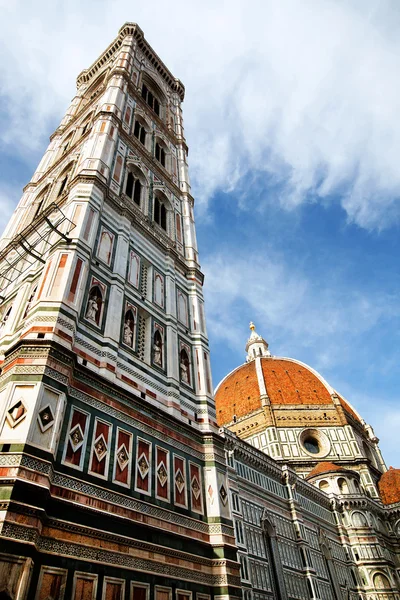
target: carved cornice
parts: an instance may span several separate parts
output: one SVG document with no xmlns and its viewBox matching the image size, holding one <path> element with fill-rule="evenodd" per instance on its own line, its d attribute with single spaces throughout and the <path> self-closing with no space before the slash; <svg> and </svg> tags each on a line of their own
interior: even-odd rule
<svg viewBox="0 0 400 600">
<path fill-rule="evenodd" d="M 119 48 L 120 48 L 125 37 L 131 36 L 137 41 L 137 45 L 158 73 L 167 84 L 173 92 L 177 93 L 182 101 L 184 100 L 185 89 L 183 84 L 179 79 L 175 78 L 145 39 L 144 34 L 140 27 L 135 23 L 128 22 L 121 27 L 118 35 L 102 54 L 89 68 L 84 70 L 78 75 L 77 82 L 77 87 L 88 82 L 97 75 Z"/>
</svg>

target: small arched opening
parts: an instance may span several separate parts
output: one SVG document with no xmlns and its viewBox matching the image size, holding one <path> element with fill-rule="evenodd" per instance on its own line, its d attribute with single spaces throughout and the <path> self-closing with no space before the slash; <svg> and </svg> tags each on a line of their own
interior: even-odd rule
<svg viewBox="0 0 400 600">
<path fill-rule="evenodd" d="M 102 311 L 103 303 L 103 293 L 98 285 L 94 285 L 90 290 L 87 303 L 85 314 L 85 318 L 90 321 L 91 321 L 97 325 L 99 325 Z"/>
<path fill-rule="evenodd" d="M 186 349 L 182 348 L 180 352 L 180 378 L 182 382 L 187 384 L 189 385 L 191 384 L 190 367 L 190 362 L 188 353 Z"/>
<path fill-rule="evenodd" d="M 125 313 L 124 319 L 123 340 L 124 344 L 131 348 L 135 347 L 134 346 L 135 319 L 134 313 L 130 307 Z"/>
</svg>

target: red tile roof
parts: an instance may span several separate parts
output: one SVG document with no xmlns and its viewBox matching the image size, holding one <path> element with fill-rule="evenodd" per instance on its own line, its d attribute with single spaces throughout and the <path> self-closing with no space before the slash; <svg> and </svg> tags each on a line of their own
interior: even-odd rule
<svg viewBox="0 0 400 600">
<path fill-rule="evenodd" d="M 388 471 L 387 471 L 382 475 L 378 484 L 380 494 L 383 504 L 387 505 L 396 503 L 400 501 L 400 469 L 395 469 L 391 466 Z"/>
<path fill-rule="evenodd" d="M 319 463 L 314 467 L 306 478 L 307 479 L 308 479 L 321 474 L 331 472 L 346 471 L 346 469 L 334 463 L 328 461 L 324 461 Z"/>
</svg>

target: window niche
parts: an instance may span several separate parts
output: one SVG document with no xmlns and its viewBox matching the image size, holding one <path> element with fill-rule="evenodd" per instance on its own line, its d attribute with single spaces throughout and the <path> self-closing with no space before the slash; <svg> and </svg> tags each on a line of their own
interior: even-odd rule
<svg viewBox="0 0 400 600">
<path fill-rule="evenodd" d="M 128 281 L 137 289 L 139 289 L 140 281 L 141 262 L 141 258 L 132 250 L 129 255 L 128 276 Z"/>
<path fill-rule="evenodd" d="M 178 321 L 184 325 L 185 327 L 189 327 L 188 308 L 188 301 L 187 297 L 181 290 L 177 289 L 177 311 Z"/>
<path fill-rule="evenodd" d="M 153 299 L 154 303 L 158 305 L 159 307 L 164 308 L 165 302 L 164 297 L 165 299 L 165 291 L 164 276 L 158 272 L 154 270 L 154 280 Z"/>
<path fill-rule="evenodd" d="M 153 365 L 161 369 L 164 369 L 165 357 L 164 339 L 165 335 L 164 329 L 159 323 L 154 323 L 153 335 L 152 354 L 152 361 Z"/>
<path fill-rule="evenodd" d="M 115 182 L 120 183 L 123 165 L 123 158 L 121 154 L 118 154 L 116 158 L 114 167 L 113 178 Z"/>
<path fill-rule="evenodd" d="M 191 353 L 190 347 L 186 344 L 180 341 L 179 350 L 179 367 L 180 381 L 185 384 L 191 387 L 192 385 L 191 367 L 191 363 L 190 359 Z"/>
<path fill-rule="evenodd" d="M 114 241 L 114 235 L 104 228 L 101 229 L 100 239 L 98 244 L 97 253 L 97 257 L 109 266 L 110 266 L 112 258 Z"/>
<path fill-rule="evenodd" d="M 134 350 L 136 346 L 136 331 L 137 315 L 137 311 L 136 307 L 126 301 L 125 307 L 123 324 L 122 337 L 122 341 L 124 345 Z"/>
<path fill-rule="evenodd" d="M 91 283 L 84 312 L 86 320 L 97 326 L 101 325 L 104 310 L 104 306 L 106 293 L 106 286 L 94 278 L 93 277 Z"/>
</svg>

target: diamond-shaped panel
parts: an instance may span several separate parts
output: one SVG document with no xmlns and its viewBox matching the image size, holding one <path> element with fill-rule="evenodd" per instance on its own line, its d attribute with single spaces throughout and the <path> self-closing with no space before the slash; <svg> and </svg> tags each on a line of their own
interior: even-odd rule
<svg viewBox="0 0 400 600">
<path fill-rule="evenodd" d="M 94 448 L 95 454 L 99 462 L 100 462 L 105 458 L 108 449 L 106 441 L 103 434 L 102 434 L 95 440 L 94 444 Z"/>
<path fill-rule="evenodd" d="M 82 446 L 84 439 L 84 437 L 82 429 L 80 425 L 81 424 L 78 424 L 72 428 L 70 432 L 69 437 L 74 452 L 75 452 Z"/>
<path fill-rule="evenodd" d="M 199 482 L 196 476 L 193 476 L 191 483 L 191 486 L 192 492 L 196 500 L 198 500 L 200 496 L 201 492 L 201 490 Z"/>
<path fill-rule="evenodd" d="M 14 402 L 12 406 L 8 409 L 7 413 L 6 418 L 8 422 L 12 428 L 16 427 L 25 417 L 27 413 L 27 409 L 24 403 L 22 397 L 20 399 Z"/>
<path fill-rule="evenodd" d="M 54 417 L 52 409 L 50 405 L 47 405 L 40 410 L 38 414 L 38 421 L 41 431 L 44 432 L 50 428 L 54 423 Z"/>
<path fill-rule="evenodd" d="M 220 497 L 223 504 L 226 505 L 228 496 L 227 493 L 227 492 L 223 484 L 222 484 L 219 491 Z"/>
<path fill-rule="evenodd" d="M 185 481 L 182 473 L 180 469 L 178 469 L 175 475 L 175 480 L 176 486 L 180 494 L 183 490 L 185 485 Z"/>
<path fill-rule="evenodd" d="M 129 462 L 129 454 L 125 445 L 123 443 L 117 451 L 117 459 L 119 466 L 122 472 L 125 468 L 126 468 Z"/>
<path fill-rule="evenodd" d="M 163 462 L 161 462 L 158 467 L 157 472 L 158 479 L 160 483 L 160 484 L 163 488 L 168 479 L 168 474 L 165 466 Z"/>
<path fill-rule="evenodd" d="M 142 454 L 139 458 L 138 462 L 138 466 L 139 472 L 143 480 L 146 477 L 149 471 L 149 463 L 147 458 L 145 454 L 143 452 Z"/>
</svg>

